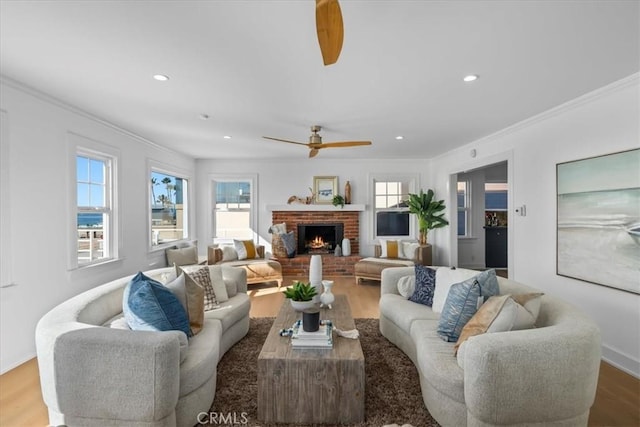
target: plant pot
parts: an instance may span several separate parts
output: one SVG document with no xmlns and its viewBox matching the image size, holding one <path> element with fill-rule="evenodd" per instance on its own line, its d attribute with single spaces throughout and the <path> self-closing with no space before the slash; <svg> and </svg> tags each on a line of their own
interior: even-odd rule
<svg viewBox="0 0 640 427">
<path fill-rule="evenodd" d="M 307 309 L 315 307 L 315 305 L 314 301 L 298 301 L 290 300 L 291 302 L 292 308 L 296 311 L 301 312 Z"/>
</svg>

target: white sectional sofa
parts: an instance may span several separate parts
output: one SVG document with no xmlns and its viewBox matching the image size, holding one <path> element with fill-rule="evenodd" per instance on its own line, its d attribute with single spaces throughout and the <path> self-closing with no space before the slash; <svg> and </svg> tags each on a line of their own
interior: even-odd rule
<svg viewBox="0 0 640 427">
<path fill-rule="evenodd" d="M 187 341 L 185 333 L 175 331 L 160 332 L 150 331 L 137 331 L 108 327 L 122 314 L 124 289 L 132 276 L 121 278 L 87 291 L 55 307 L 40 320 L 36 329 L 36 345 L 43 399 L 48 407 L 50 424 L 71 426 L 192 426 L 198 423 L 198 412 L 208 413 L 214 398 L 216 387 L 216 367 L 219 360 L 231 346 L 245 336 L 249 328 L 250 301 L 247 293 L 246 272 L 241 269 L 222 266 L 222 274 L 230 299 L 214 310 L 205 312 L 203 329 Z M 173 267 L 144 272 L 151 278 L 170 272 Z"/>
<path fill-rule="evenodd" d="M 383 270 L 381 279 L 380 320 L 380 332 L 410 357 L 419 372 L 423 400 L 430 413 L 443 427 L 482 426 L 586 426 L 590 408 L 594 401 L 601 357 L 600 334 L 596 324 L 579 310 L 566 303 L 547 295 L 542 296 L 539 315 L 534 329 L 483 334 L 471 337 L 466 343 L 459 362 L 454 355 L 454 342 L 445 342 L 437 334 L 439 315 L 428 306 L 412 302 L 400 295 L 397 284 L 402 277 L 414 275 L 414 267 L 400 267 Z M 501 294 L 517 294 L 539 291 L 507 279 L 497 278 Z"/>
</svg>

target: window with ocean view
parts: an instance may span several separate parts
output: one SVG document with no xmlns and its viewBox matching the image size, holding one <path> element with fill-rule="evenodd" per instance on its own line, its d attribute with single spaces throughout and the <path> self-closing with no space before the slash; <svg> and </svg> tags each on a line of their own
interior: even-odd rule
<svg viewBox="0 0 640 427">
<path fill-rule="evenodd" d="M 77 211 L 76 215 L 77 237 L 77 266 L 80 267 L 105 260 L 111 258 L 112 252 L 110 233 L 112 226 L 112 177 L 111 168 L 112 162 L 111 158 L 99 154 L 79 151 L 76 159 Z"/>
<path fill-rule="evenodd" d="M 188 229 L 187 225 L 188 213 L 187 204 L 188 184 L 188 180 L 182 177 L 163 172 L 152 170 L 150 179 L 151 227 L 151 232 L 152 246 L 160 245 L 165 243 L 169 243 L 188 238 Z"/>
</svg>

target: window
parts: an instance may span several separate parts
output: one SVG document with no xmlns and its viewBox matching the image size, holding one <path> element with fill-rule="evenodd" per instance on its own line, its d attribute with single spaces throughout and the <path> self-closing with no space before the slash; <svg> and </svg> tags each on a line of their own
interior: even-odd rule
<svg viewBox="0 0 640 427">
<path fill-rule="evenodd" d="M 409 184 L 407 181 L 395 180 L 374 180 L 375 231 L 376 237 L 406 237 L 410 235 L 410 215 L 408 209 L 407 203 L 409 191 Z"/>
<path fill-rule="evenodd" d="M 496 211 L 507 211 L 508 195 L 508 183 L 485 183 L 485 210 Z"/>
<path fill-rule="evenodd" d="M 471 213 L 470 182 L 468 181 L 459 181 L 457 184 L 457 202 L 458 226 L 457 235 L 461 237 L 467 237 L 471 235 L 470 224 Z"/>
<path fill-rule="evenodd" d="M 214 223 L 214 241 L 218 242 L 233 239 L 253 239 L 252 222 L 252 206 L 251 193 L 252 195 L 251 181 L 239 180 L 232 181 L 214 181 L 215 192 Z"/>
<path fill-rule="evenodd" d="M 151 234 L 152 246 L 161 245 L 165 243 L 171 243 L 179 240 L 188 238 L 188 179 L 176 175 L 156 170 L 151 170 L 150 185 L 151 211 Z"/>
<path fill-rule="evenodd" d="M 93 152 L 79 150 L 76 159 L 76 184 L 77 194 L 76 203 L 77 207 L 76 214 L 77 244 L 76 248 L 77 256 L 77 266 L 84 266 L 113 258 L 114 247 L 113 242 L 114 217 L 112 208 L 113 200 L 112 157 Z"/>
</svg>

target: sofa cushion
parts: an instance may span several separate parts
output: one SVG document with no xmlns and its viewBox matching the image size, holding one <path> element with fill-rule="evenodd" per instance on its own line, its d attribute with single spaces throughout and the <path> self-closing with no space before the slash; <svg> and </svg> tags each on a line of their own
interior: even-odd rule
<svg viewBox="0 0 640 427">
<path fill-rule="evenodd" d="M 401 277 L 398 281 L 397 285 L 399 294 L 405 298 L 408 299 L 414 294 L 416 286 L 416 278 L 415 274 L 413 275 L 409 275 Z"/>
<path fill-rule="evenodd" d="M 508 295 L 492 296 L 477 311 L 462 329 L 455 346 L 456 352 L 465 340 L 472 336 L 483 334 L 492 326 L 494 332 L 505 331 L 510 331 L 513 326 L 517 313 L 513 304 L 515 304 Z M 510 300 L 512 304 L 507 304 Z"/>
<path fill-rule="evenodd" d="M 213 291 L 215 295 L 216 300 L 218 304 L 228 301 L 229 297 L 227 291 L 223 278 L 221 266 L 209 266 L 209 270 L 211 283 Z"/>
<path fill-rule="evenodd" d="M 185 293 L 185 297 L 184 306 L 188 316 L 191 329 L 194 335 L 199 333 L 203 326 L 204 312 L 204 297 L 205 293 L 204 288 L 184 272 L 181 267 L 176 267 L 176 273 L 180 273 L 176 281 L 181 279 L 184 283 Z M 168 282 L 165 286 L 169 287 L 172 282 Z"/>
<path fill-rule="evenodd" d="M 402 241 L 401 244 L 402 249 L 402 253 L 401 257 L 407 259 L 412 260 L 416 258 L 415 255 L 416 250 L 420 247 L 420 243 L 416 242 L 406 241 Z"/>
<path fill-rule="evenodd" d="M 239 293 L 224 303 L 221 303 L 216 310 L 207 311 L 205 314 L 205 319 L 216 319 L 220 321 L 222 326 L 222 332 L 224 333 L 232 326 L 243 318 L 249 316 L 250 306 L 250 299 L 248 295 L 244 293 Z"/>
<path fill-rule="evenodd" d="M 437 313 L 441 313 L 450 289 L 452 285 L 466 280 L 477 275 L 479 271 L 465 269 L 441 267 L 436 269 L 436 287 L 434 292 L 434 296 L 432 308 Z"/>
<path fill-rule="evenodd" d="M 438 319 L 438 315 L 434 313 L 429 307 L 409 301 L 397 294 L 383 294 L 380 299 L 379 306 L 381 315 L 383 315 L 404 331 L 409 331 L 414 320 L 423 319 Z"/>
<path fill-rule="evenodd" d="M 253 259 L 257 257 L 257 254 L 254 242 L 251 240 L 234 240 L 234 247 L 237 253 L 239 260 L 249 259 Z"/>
<path fill-rule="evenodd" d="M 402 244 L 400 240 L 392 239 L 380 239 L 379 241 L 381 249 L 381 258 L 389 258 L 391 259 L 402 258 L 403 254 L 402 253 Z"/>
<path fill-rule="evenodd" d="M 197 247 L 193 246 L 190 246 L 182 248 L 172 248 L 166 249 L 166 254 L 168 265 L 171 266 L 175 265 L 178 266 L 198 264 L 198 260 Z"/>
<path fill-rule="evenodd" d="M 457 341 L 463 328 L 476 312 L 478 307 L 478 300 L 481 294 L 479 282 L 473 277 L 463 282 L 455 284 L 451 287 L 444 306 L 439 322 L 438 329 L 438 333 L 443 340 L 453 342 Z"/>
<path fill-rule="evenodd" d="M 460 403 L 464 403 L 464 372 L 458 365 L 456 359 L 453 355 L 454 349 L 454 343 L 442 341 L 437 334 L 438 320 L 417 320 L 411 325 L 410 335 L 416 345 L 417 363 L 417 368 L 420 374 L 436 389 Z"/>
<path fill-rule="evenodd" d="M 184 272 L 187 276 L 186 280 L 192 280 L 204 289 L 204 310 L 207 311 L 215 308 L 218 304 L 212 285 L 209 266 L 198 266 L 190 268 L 180 268 L 180 271 Z"/>
<path fill-rule="evenodd" d="M 123 298 L 123 312 L 129 326 L 134 330 L 158 331 L 177 330 L 184 332 L 188 336 L 192 335 L 187 314 L 177 297 L 163 285 L 140 272 L 129 281 L 125 288 Z"/>
<path fill-rule="evenodd" d="M 486 302 L 491 296 L 498 295 L 500 292 L 495 270 L 494 269 L 490 269 L 482 272 L 475 277 L 479 284 L 480 288 L 480 292 L 483 297 L 483 300 Z"/>
<path fill-rule="evenodd" d="M 511 296 L 516 303 L 518 303 L 517 310 L 517 315 L 512 330 L 516 330 L 529 329 L 534 327 L 538 317 L 540 309 L 542 293 L 529 293 L 525 294 L 516 294 Z"/>
<path fill-rule="evenodd" d="M 225 245 L 220 247 L 220 248 L 222 252 L 222 260 L 220 261 L 224 262 L 237 261 L 238 259 L 238 254 L 234 246 L 226 245 Z"/>
<path fill-rule="evenodd" d="M 189 346 L 185 360 L 180 366 L 180 384 L 179 397 L 185 396 L 202 386 L 215 373 L 219 356 L 219 345 L 222 335 L 222 328 L 219 321 L 212 319 L 205 319 L 202 331 L 197 335 L 190 339 Z"/>
<path fill-rule="evenodd" d="M 428 306 L 432 306 L 435 287 L 435 279 L 436 271 L 433 269 L 419 265 L 414 266 L 415 272 L 415 290 L 409 299 L 411 301 Z"/>
</svg>

